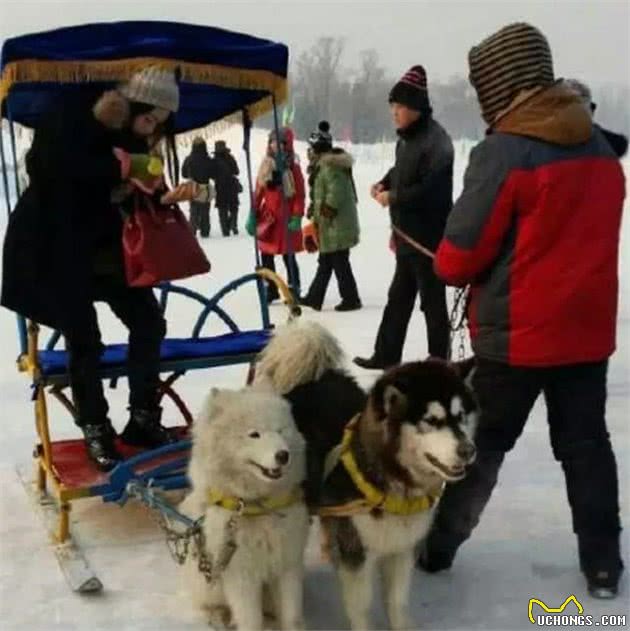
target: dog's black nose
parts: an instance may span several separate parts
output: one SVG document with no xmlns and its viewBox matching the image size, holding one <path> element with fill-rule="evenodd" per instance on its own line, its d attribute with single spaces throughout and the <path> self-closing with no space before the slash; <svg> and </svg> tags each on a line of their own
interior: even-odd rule
<svg viewBox="0 0 630 631">
<path fill-rule="evenodd" d="M 473 443 L 469 442 L 464 442 L 459 444 L 456 451 L 458 456 L 463 460 L 468 461 L 472 460 L 476 453 L 476 449 Z"/>
<path fill-rule="evenodd" d="M 276 462 L 280 465 L 286 465 L 289 461 L 289 452 L 286 450 L 280 450 L 282 451 L 278 451 L 275 455 L 275 458 Z"/>
</svg>

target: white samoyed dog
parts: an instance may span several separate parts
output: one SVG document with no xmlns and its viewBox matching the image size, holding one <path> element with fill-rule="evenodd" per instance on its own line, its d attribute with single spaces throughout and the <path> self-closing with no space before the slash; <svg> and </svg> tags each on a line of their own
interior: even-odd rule
<svg viewBox="0 0 630 631">
<path fill-rule="evenodd" d="M 250 631 L 264 628 L 263 608 L 271 613 L 281 629 L 303 629 L 303 590 L 304 556 L 309 525 L 309 516 L 301 494 L 305 473 L 305 443 L 294 422 L 289 403 L 282 397 L 259 387 L 234 391 L 213 389 L 194 425 L 189 474 L 192 490 L 180 506 L 180 511 L 194 519 L 204 515 L 205 554 L 215 562 L 224 553 L 228 521 L 236 519 L 237 523 L 233 537 L 235 552 L 216 581 L 209 583 L 199 570 L 197 561 L 189 557 L 184 568 L 187 589 L 192 595 L 196 605 L 206 610 L 211 624 Z M 239 518 L 235 516 L 238 504 L 243 507 Z"/>
</svg>

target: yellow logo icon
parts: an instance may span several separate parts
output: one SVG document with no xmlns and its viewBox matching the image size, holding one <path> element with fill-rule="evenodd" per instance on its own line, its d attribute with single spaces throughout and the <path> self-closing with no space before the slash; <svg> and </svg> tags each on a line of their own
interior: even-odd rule
<svg viewBox="0 0 630 631">
<path fill-rule="evenodd" d="M 528 612 L 529 619 L 532 624 L 536 624 L 533 614 L 533 605 L 536 604 L 540 606 L 545 613 L 563 613 L 568 603 L 573 602 L 576 606 L 579 615 L 582 615 L 584 611 L 582 604 L 578 601 L 575 595 L 570 595 L 559 608 L 550 608 L 545 603 L 538 599 L 532 597 L 529 601 Z"/>
</svg>

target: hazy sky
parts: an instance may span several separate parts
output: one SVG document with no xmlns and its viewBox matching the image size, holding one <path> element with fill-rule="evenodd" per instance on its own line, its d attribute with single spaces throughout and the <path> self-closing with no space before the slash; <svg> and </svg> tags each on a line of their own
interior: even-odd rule
<svg viewBox="0 0 630 631">
<path fill-rule="evenodd" d="M 469 48 L 497 28 L 512 21 L 523 20 L 538 26 L 550 39 L 557 76 L 576 76 L 596 86 L 610 82 L 630 84 L 630 0 L 577 0 L 413 1 L 347 2 L 297 0 L 280 2 L 234 0 L 230 2 L 208 0 L 201 2 L 125 0 L 106 0 L 74 2 L 0 0 L 0 39 L 34 31 L 90 21 L 109 21 L 127 19 L 168 19 L 219 26 L 285 42 L 294 56 L 323 35 L 345 37 L 347 49 L 344 59 L 345 65 L 352 66 L 359 50 L 376 48 L 391 74 L 398 74 L 414 63 L 424 63 L 430 77 L 445 79 L 455 74 L 467 75 L 466 56 Z"/>
</svg>

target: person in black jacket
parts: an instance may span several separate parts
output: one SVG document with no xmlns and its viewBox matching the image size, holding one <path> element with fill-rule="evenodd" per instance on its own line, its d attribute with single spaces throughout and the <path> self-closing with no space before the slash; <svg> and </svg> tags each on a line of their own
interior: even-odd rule
<svg viewBox="0 0 630 631">
<path fill-rule="evenodd" d="M 454 152 L 452 142 L 445 130 L 433 119 L 427 90 L 426 73 L 420 65 L 411 68 L 391 90 L 389 98 L 393 118 L 399 138 L 396 148 L 396 164 L 380 182 L 372 186 L 371 195 L 382 207 L 389 207 L 391 223 L 395 229 L 392 239 L 396 255 L 396 268 L 376 341 L 373 355 L 369 358 L 355 357 L 354 362 L 360 367 L 370 369 L 384 369 L 400 362 L 408 325 L 418 293 L 426 321 L 429 355 L 446 359 L 449 345 L 449 327 L 445 286 L 434 273 L 431 258 L 418 250 L 411 240 L 431 251 L 435 250 L 443 235 L 447 217 L 452 207 L 452 179 Z"/>
<path fill-rule="evenodd" d="M 222 233 L 226 236 L 238 234 L 238 221 L 239 193 L 242 189 L 238 179 L 239 171 L 237 163 L 226 144 L 224 140 L 217 140 L 215 144 L 214 158 L 216 165 L 216 205 L 218 209 Z"/>
<path fill-rule="evenodd" d="M 126 284 L 121 241 L 122 228 L 121 207 L 134 206 L 129 179 L 153 182 L 163 163 L 149 155 L 159 138 L 170 133 L 179 101 L 178 87 L 173 73 L 150 66 L 114 90 L 99 94 L 75 94 L 56 103 L 38 126 L 27 159 L 29 184 L 11 215 L 4 243 L 1 304 L 36 322 L 62 331 L 69 356 L 70 385 L 77 414 L 76 422 L 84 433 L 88 455 L 100 470 L 110 470 L 120 459 L 99 373 L 99 362 L 103 349 L 94 302 L 105 302 L 129 330 L 129 420 L 120 438 L 128 444 L 152 448 L 172 441 L 162 424 L 159 403 L 159 376 L 160 346 L 167 328 L 158 303 L 150 288 L 131 288 Z"/>
<path fill-rule="evenodd" d="M 565 79 L 564 84 L 579 96 L 585 107 L 593 118 L 598 105 L 592 99 L 592 94 L 590 88 L 582 82 L 576 79 Z M 627 152 L 628 146 L 628 138 L 625 136 L 604 128 L 598 125 L 612 149 L 619 158 L 623 158 Z"/>
<path fill-rule="evenodd" d="M 211 200 L 210 180 L 216 179 L 217 175 L 216 161 L 209 156 L 206 143 L 202 137 L 196 137 L 193 142 L 191 153 L 185 160 L 182 169 L 182 176 L 200 185 L 198 197 L 190 203 L 190 223 L 195 236 L 199 231 L 202 238 L 209 238 L 211 230 L 210 213 Z"/>
</svg>

